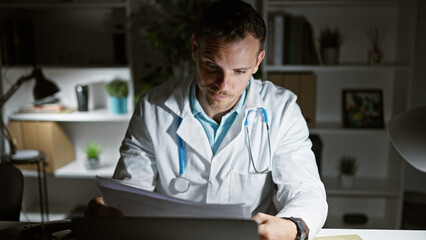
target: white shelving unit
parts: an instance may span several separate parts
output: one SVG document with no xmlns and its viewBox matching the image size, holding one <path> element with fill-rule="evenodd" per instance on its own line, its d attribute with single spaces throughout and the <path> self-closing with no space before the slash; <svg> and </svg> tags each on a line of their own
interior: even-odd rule
<svg viewBox="0 0 426 240">
<path fill-rule="evenodd" d="M 262 65 L 263 79 L 267 79 L 268 73 L 311 72 L 315 74 L 317 79 L 316 104 L 316 128 L 309 129 L 311 133 L 319 135 L 323 144 L 320 169 L 322 178 L 326 187 L 329 209 L 326 227 L 337 228 L 399 228 L 401 223 L 404 163 L 391 145 L 385 129 L 350 129 L 342 127 L 342 98 L 341 93 L 343 89 L 380 89 L 383 93 L 385 123 L 393 116 L 406 109 L 410 82 L 412 63 L 412 55 L 414 47 L 415 1 L 390 0 L 356 1 L 296 1 L 264 0 L 262 7 L 264 19 L 268 19 L 269 14 L 279 12 L 303 16 L 311 23 L 316 44 L 321 29 L 327 26 L 338 27 L 345 39 L 340 49 L 340 60 L 338 65 L 268 65 L 266 61 Z M 376 26 L 387 31 L 382 45 L 384 53 L 384 64 L 371 66 L 367 64 L 367 53 L 370 46 L 365 34 L 365 28 Z M 337 166 L 340 158 L 345 155 L 356 156 L 359 167 L 356 177 L 356 182 L 354 188 L 342 188 L 339 182 Z M 366 214 L 368 220 L 366 224 L 345 224 L 343 220 L 344 214 Z"/>
<path fill-rule="evenodd" d="M 132 113 L 122 114 L 112 114 L 108 109 L 104 108 L 102 109 L 97 109 L 86 112 L 75 111 L 68 113 L 15 113 L 8 118 L 11 120 L 34 121 L 44 121 L 67 122 L 127 122 L 130 120 Z"/>
<path fill-rule="evenodd" d="M 18 108 L 33 103 L 32 92 L 34 81 L 23 84 L 3 108 L 3 116 L 5 120 L 44 121 L 57 121 L 70 139 L 75 149 L 75 160 L 48 175 L 48 189 L 51 220 L 61 219 L 67 216 L 76 205 L 86 205 L 91 198 L 99 195 L 94 180 L 95 175 L 111 177 L 119 156 L 119 147 L 123 138 L 133 111 L 134 93 L 131 68 L 131 39 L 128 20 L 130 13 L 130 0 L 75 0 L 71 1 L 55 0 L 43 1 L 21 0 L 12 0 L 0 2 L 0 14 L 2 18 L 17 19 L 22 18 L 31 20 L 33 24 L 37 65 L 42 67 L 44 75 L 58 85 L 60 90 L 58 97 L 67 108 L 77 109 L 75 89 L 76 84 L 89 84 L 89 112 L 75 112 L 61 114 L 29 113 L 17 113 Z M 109 112 L 109 104 L 102 85 L 115 77 L 119 77 L 129 80 L 128 114 L 114 115 Z M 25 184 L 22 221 L 39 221 L 36 179 L 36 172 L 24 170 Z M 0 67 L 3 93 L 21 76 L 31 72 L 32 65 L 3 63 Z M 84 150 L 87 144 L 93 140 L 102 146 L 101 161 L 101 168 L 94 170 L 87 170 L 84 165 L 85 155 Z M 90 106 L 94 101 L 104 103 L 102 106 Z M 116 35 L 125 36 L 117 42 Z M 123 49 L 128 61 L 123 61 Z"/>
</svg>

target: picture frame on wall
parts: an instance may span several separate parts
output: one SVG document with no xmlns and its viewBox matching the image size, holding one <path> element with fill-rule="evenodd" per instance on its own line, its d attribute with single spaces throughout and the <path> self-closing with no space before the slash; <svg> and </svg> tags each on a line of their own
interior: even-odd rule
<svg viewBox="0 0 426 240">
<path fill-rule="evenodd" d="M 343 124 L 345 128 L 384 128 L 383 94 L 381 89 L 344 89 L 342 92 L 343 120 Z"/>
</svg>

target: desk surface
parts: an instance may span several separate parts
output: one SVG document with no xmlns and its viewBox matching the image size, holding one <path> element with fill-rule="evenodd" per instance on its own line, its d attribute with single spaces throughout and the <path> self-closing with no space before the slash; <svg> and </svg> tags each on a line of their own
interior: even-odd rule
<svg viewBox="0 0 426 240">
<path fill-rule="evenodd" d="M 375 240 L 379 239 L 394 240 L 403 240 L 407 239 L 414 240 L 426 240 L 426 230 L 390 230 L 368 229 L 321 229 L 319 233 L 318 233 L 316 237 L 336 236 L 341 235 L 351 235 L 355 234 L 359 236 L 364 240 Z M 4 229 L 10 228 L 15 226 L 24 224 L 25 223 L 10 222 L 0 221 L 0 231 Z"/>
<path fill-rule="evenodd" d="M 375 240 L 379 239 L 394 240 L 403 240 L 407 239 L 414 240 L 426 240 L 426 230 L 389 230 L 367 229 L 321 229 L 319 233 L 318 233 L 316 237 L 334 236 L 339 235 L 350 235 L 355 234 L 359 236 L 364 240 Z"/>
</svg>

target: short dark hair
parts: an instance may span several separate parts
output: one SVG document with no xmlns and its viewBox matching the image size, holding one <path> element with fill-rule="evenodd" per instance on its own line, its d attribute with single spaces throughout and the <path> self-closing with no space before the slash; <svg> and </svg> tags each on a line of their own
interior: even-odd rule
<svg viewBox="0 0 426 240">
<path fill-rule="evenodd" d="M 230 42 L 244 39 L 249 34 L 250 34 L 259 41 L 259 48 L 262 48 L 266 37 L 266 26 L 264 20 L 254 8 L 248 3 L 238 0 L 220 0 L 214 2 L 208 7 L 204 11 L 198 23 L 195 33 L 197 40 L 206 39 L 218 39 Z"/>
</svg>

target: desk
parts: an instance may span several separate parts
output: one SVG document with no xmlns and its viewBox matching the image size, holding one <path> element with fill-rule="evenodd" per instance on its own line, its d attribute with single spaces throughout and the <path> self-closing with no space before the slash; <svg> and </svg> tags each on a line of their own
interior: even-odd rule
<svg viewBox="0 0 426 240">
<path fill-rule="evenodd" d="M 426 240 L 426 230 L 389 230 L 367 229 L 321 229 L 319 233 L 318 233 L 316 237 L 334 236 L 339 235 L 350 235 L 355 234 L 359 236 L 364 240 L 377 240 L 381 239 L 392 240 L 407 240 L 405 239 L 414 240 Z"/>
<path fill-rule="evenodd" d="M 403 240 L 407 239 L 414 240 L 426 240 L 426 230 L 388 230 L 366 229 L 321 229 L 316 237 L 321 237 L 341 235 L 349 235 L 356 234 L 364 240 L 378 240 L 382 239 L 391 240 Z M 20 226 L 25 225 L 25 223 L 0 221 L 0 233 L 2 232 L 2 230 Z M 1 233 L 0 235 L 0 240 L 2 238 Z"/>
</svg>

